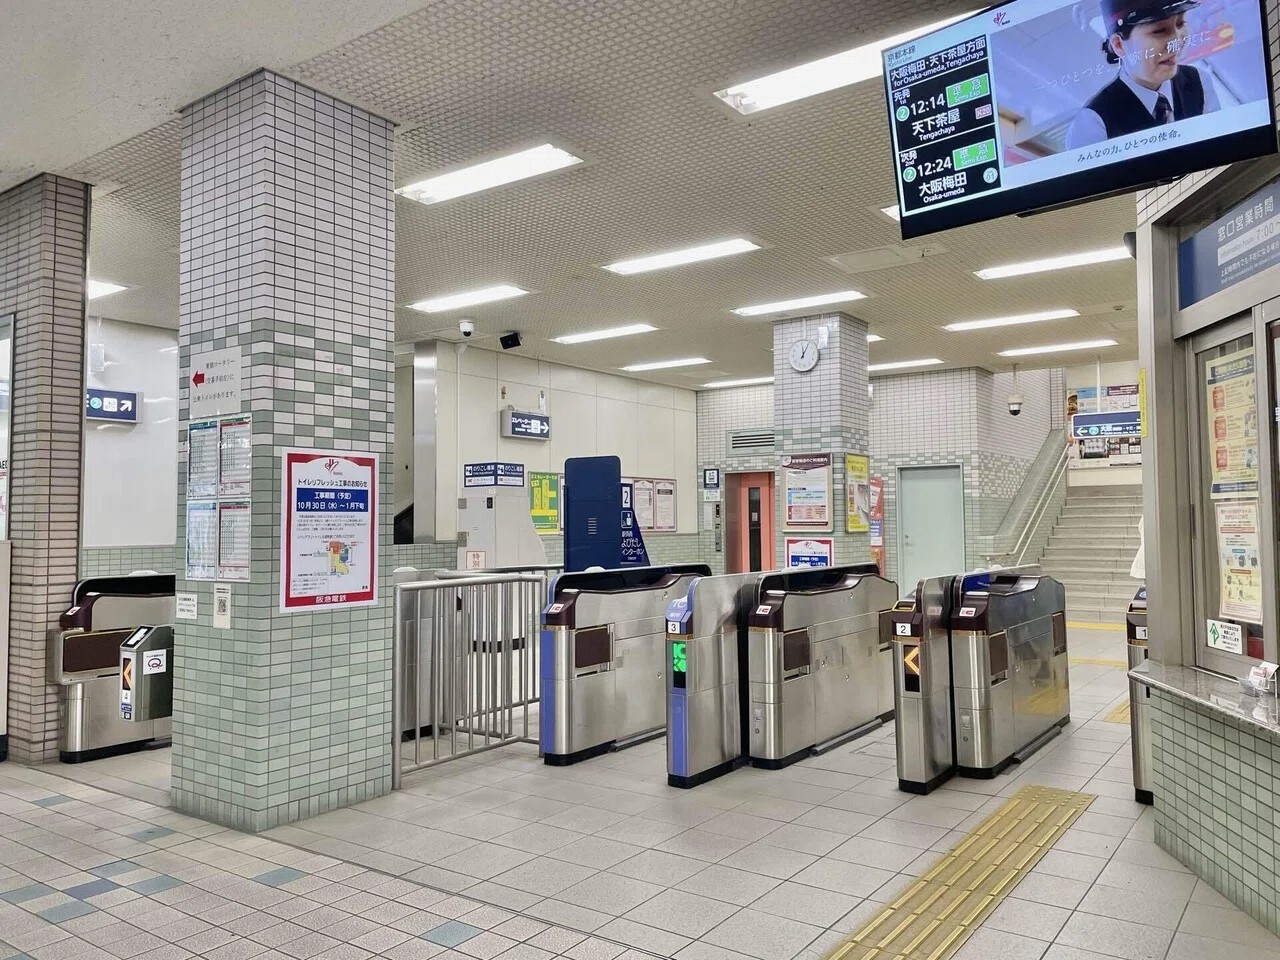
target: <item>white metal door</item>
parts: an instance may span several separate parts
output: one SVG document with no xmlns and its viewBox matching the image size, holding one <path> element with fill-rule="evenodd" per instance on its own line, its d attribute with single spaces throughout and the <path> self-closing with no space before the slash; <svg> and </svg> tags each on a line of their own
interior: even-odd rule
<svg viewBox="0 0 1280 960">
<path fill-rule="evenodd" d="M 898 471 L 897 519 L 898 537 L 898 583 L 902 594 L 910 593 L 923 578 L 966 571 L 963 477 L 963 468 L 958 465 L 902 468 Z"/>
</svg>

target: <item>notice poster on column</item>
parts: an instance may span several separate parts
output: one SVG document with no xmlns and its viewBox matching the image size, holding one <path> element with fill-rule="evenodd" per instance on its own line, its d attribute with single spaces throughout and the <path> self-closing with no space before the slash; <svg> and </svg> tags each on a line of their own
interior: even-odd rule
<svg viewBox="0 0 1280 960">
<path fill-rule="evenodd" d="M 831 538 L 789 538 L 785 539 L 785 553 L 787 568 L 802 567 L 828 567 L 833 564 L 834 542 Z"/>
<path fill-rule="evenodd" d="M 1261 624 L 1263 616 L 1263 590 L 1260 560 L 1259 512 L 1257 500 L 1244 501 L 1225 501 L 1215 504 L 1217 540 L 1218 544 L 1220 589 L 1220 617 Z"/>
<path fill-rule="evenodd" d="M 870 458 L 864 455 L 846 454 L 845 460 L 846 522 L 846 533 L 864 533 L 870 530 L 871 498 L 869 480 Z"/>
<path fill-rule="evenodd" d="M 532 472 L 529 474 L 530 492 L 530 510 L 535 529 L 540 534 L 556 534 L 560 528 L 560 476 L 554 473 Z"/>
<path fill-rule="evenodd" d="M 655 496 L 654 481 L 645 479 L 638 479 L 632 482 L 633 490 L 633 507 L 635 512 L 637 525 L 643 530 L 652 530 L 654 526 L 654 500 Z"/>
<path fill-rule="evenodd" d="M 377 508 L 379 459 L 377 454 L 294 449 L 282 453 L 281 611 L 290 612 L 367 606 L 377 604 Z"/>
<path fill-rule="evenodd" d="M 191 581 L 212 581 L 217 579 L 218 565 L 218 529 L 217 504 L 213 501 L 188 501 L 186 507 L 186 548 L 185 579 Z"/>
<path fill-rule="evenodd" d="M 782 462 L 784 477 L 785 526 L 789 528 L 814 528 L 828 530 L 832 529 L 832 454 L 783 455 Z"/>
<path fill-rule="evenodd" d="M 218 440 L 219 452 L 219 474 L 218 497 L 248 497 L 251 491 L 251 456 L 252 432 L 250 416 L 246 416 L 223 419 L 220 423 Z"/>
<path fill-rule="evenodd" d="M 218 510 L 219 545 L 218 550 L 218 579 L 224 581 L 248 582 L 250 578 L 251 509 L 249 501 L 219 502 Z"/>
<path fill-rule="evenodd" d="M 655 501 L 654 530 L 658 532 L 671 532 L 677 530 L 676 495 L 676 481 L 672 480 L 654 480 Z"/>
<path fill-rule="evenodd" d="M 1253 347 L 1206 362 L 1207 439 L 1210 452 L 1211 476 L 1211 495 L 1214 500 L 1258 496 L 1259 485 L 1258 424 L 1257 420 L 1255 357 Z"/>
<path fill-rule="evenodd" d="M 870 507 L 869 520 L 870 550 L 872 559 L 878 566 L 883 576 L 885 569 L 884 523 L 884 481 L 882 477 L 870 477 L 869 482 Z"/>
<path fill-rule="evenodd" d="M 219 458 L 219 425 L 216 421 L 191 422 L 188 426 L 188 449 L 186 495 L 189 500 L 211 499 L 218 495 Z"/>
</svg>

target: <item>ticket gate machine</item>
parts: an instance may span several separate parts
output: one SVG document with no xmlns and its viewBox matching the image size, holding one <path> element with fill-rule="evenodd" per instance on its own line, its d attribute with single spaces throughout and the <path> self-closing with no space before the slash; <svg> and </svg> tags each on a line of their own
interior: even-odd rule
<svg viewBox="0 0 1280 960">
<path fill-rule="evenodd" d="M 122 715 L 122 645 L 133 637 L 143 625 L 171 625 L 175 615 L 174 576 L 149 574 L 115 577 L 96 577 L 80 581 L 74 589 L 71 606 L 61 615 L 60 628 L 49 634 L 47 671 L 49 682 L 58 686 L 59 751 L 62 762 L 76 763 L 144 748 L 170 736 L 171 722 L 168 713 L 145 717 Z M 165 679 L 171 678 L 172 664 L 168 662 Z"/>
<path fill-rule="evenodd" d="M 666 727 L 666 609 L 672 599 L 686 594 L 692 578 L 711 575 L 711 569 L 702 563 L 561 574 L 550 584 L 543 620 L 540 655 L 541 696 L 540 743 L 546 765 L 566 765 L 663 734 Z"/>
<path fill-rule="evenodd" d="M 748 694 L 749 698 L 748 753 L 753 765 L 777 770 L 816 751 L 820 753 L 883 724 L 881 699 L 884 683 L 880 677 L 890 669 L 881 652 L 880 614 L 892 606 L 899 595 L 896 584 L 880 577 L 876 563 L 840 567 L 793 570 L 763 575 L 758 584 L 755 604 L 748 615 Z"/>
<path fill-rule="evenodd" d="M 1149 805 L 1153 804 L 1149 707 L 1150 687 L 1131 677 L 1129 681 L 1131 739 L 1135 801 Z M 1128 607 L 1126 618 L 1128 664 L 1130 672 L 1148 660 L 1147 591 L 1144 585 L 1135 595 Z"/>
<path fill-rule="evenodd" d="M 174 637 L 172 625 L 141 626 L 120 644 L 120 718 L 126 722 L 147 723 L 171 717 L 173 697 L 173 659 Z"/>
<path fill-rule="evenodd" d="M 925 794 L 954 774 L 991 779 L 1047 742 L 1069 721 L 1070 705 L 1064 587 L 1035 567 L 974 573 L 922 581 L 913 597 L 886 615 L 899 651 L 894 666 L 899 721 L 897 744 L 900 789 Z"/>
<path fill-rule="evenodd" d="M 751 572 L 693 579 L 686 595 L 672 600 L 667 609 L 667 728 L 668 785 L 688 789 L 726 773 L 746 763 L 747 700 L 742 687 L 748 671 L 746 613 L 755 604 L 761 573 Z"/>
</svg>

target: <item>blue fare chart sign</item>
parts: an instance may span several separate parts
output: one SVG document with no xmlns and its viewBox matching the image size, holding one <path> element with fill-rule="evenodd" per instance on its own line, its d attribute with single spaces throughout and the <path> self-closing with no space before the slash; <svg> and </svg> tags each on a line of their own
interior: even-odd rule
<svg viewBox="0 0 1280 960">
<path fill-rule="evenodd" d="M 1184 309 L 1236 284 L 1280 262 L 1280 181 L 1269 185 L 1214 222 L 1180 243 L 1178 253 L 1179 304 Z"/>
<path fill-rule="evenodd" d="M 95 388 L 88 388 L 85 395 L 85 418 L 90 419 L 126 423 L 136 423 L 138 419 L 140 402 L 139 394 L 131 392 L 114 391 Z"/>
<path fill-rule="evenodd" d="M 1079 439 L 1105 438 L 1141 435 L 1141 414 L 1137 411 L 1091 414 L 1077 414 L 1072 417 L 1072 438 Z"/>
<path fill-rule="evenodd" d="M 551 420 L 548 414 L 503 410 L 501 420 L 501 436 L 520 439 L 549 440 L 551 436 Z"/>
<path fill-rule="evenodd" d="M 525 487 L 525 466 L 522 464 L 494 462 L 490 463 L 468 464 L 464 465 L 464 477 L 463 484 L 465 488 L 488 487 Z"/>
</svg>

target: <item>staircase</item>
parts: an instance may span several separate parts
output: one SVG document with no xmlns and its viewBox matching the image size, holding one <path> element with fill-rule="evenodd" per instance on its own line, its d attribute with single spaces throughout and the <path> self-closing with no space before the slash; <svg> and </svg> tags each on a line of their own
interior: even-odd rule
<svg viewBox="0 0 1280 960">
<path fill-rule="evenodd" d="M 1140 584 L 1128 575 L 1140 543 L 1138 524 L 1142 511 L 1142 491 L 1140 486 L 1070 487 L 1062 512 L 1045 549 L 1042 563 L 1046 573 L 1061 581 L 1066 589 L 1068 621 L 1124 624 L 1127 605 Z"/>
</svg>

